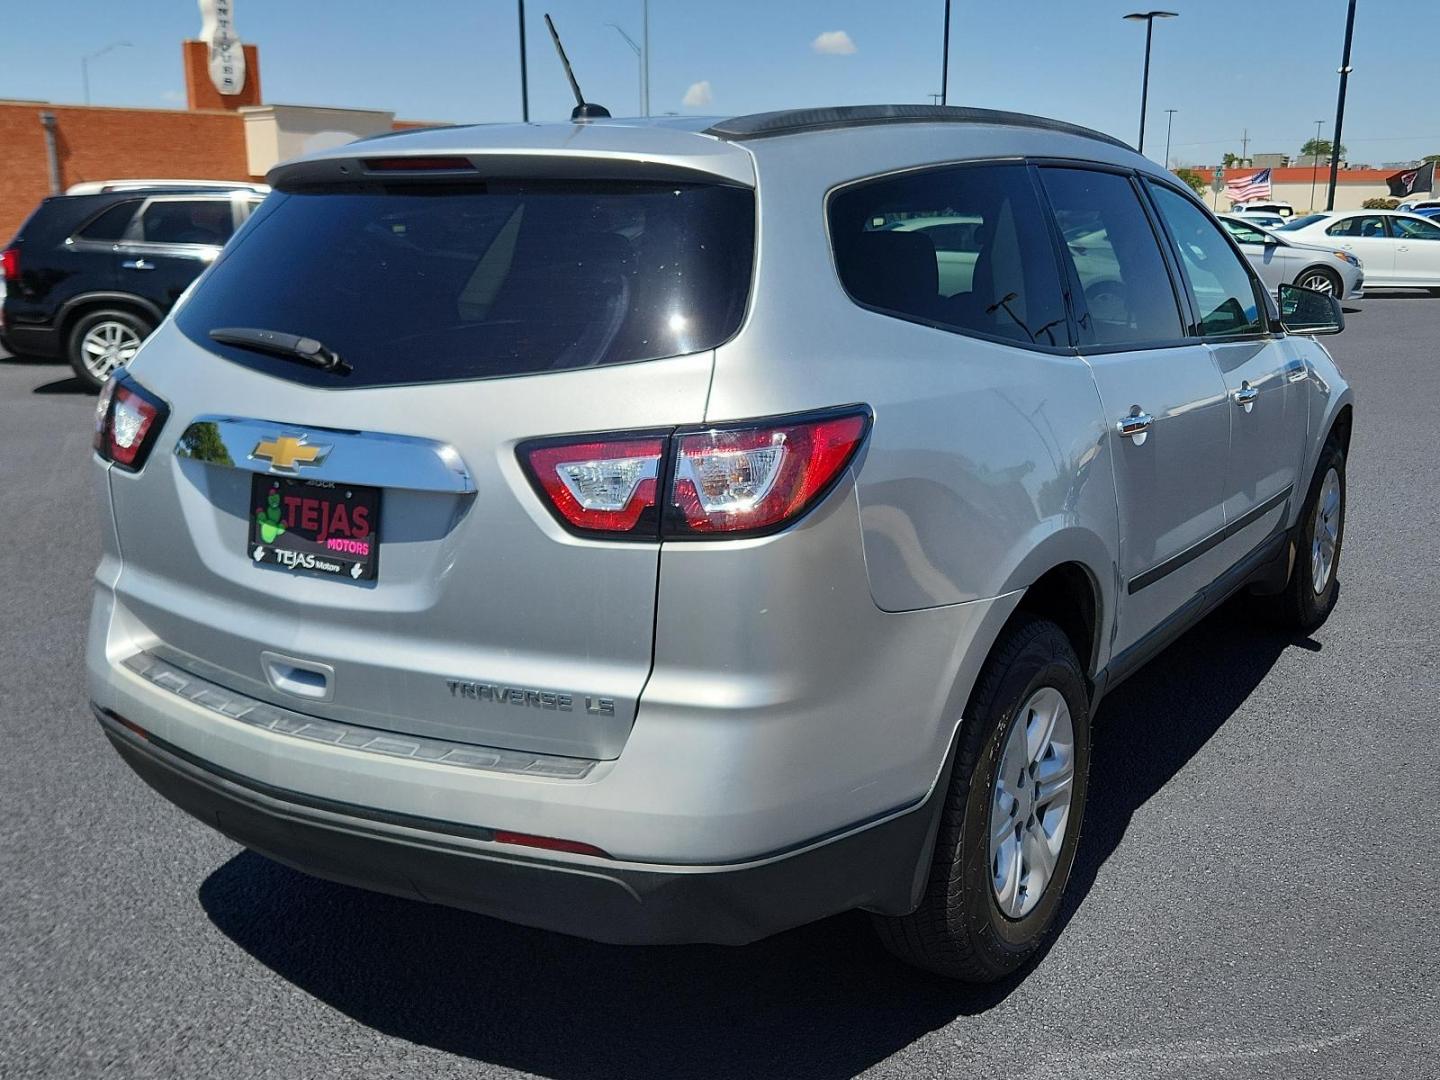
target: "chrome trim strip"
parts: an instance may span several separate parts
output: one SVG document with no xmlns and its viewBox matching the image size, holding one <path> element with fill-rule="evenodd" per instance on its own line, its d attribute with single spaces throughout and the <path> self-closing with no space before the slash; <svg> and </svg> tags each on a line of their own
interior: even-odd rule
<svg viewBox="0 0 1440 1080">
<path fill-rule="evenodd" d="M 359 751 L 474 770 L 577 780 L 587 776 L 597 763 L 593 760 L 491 748 L 383 731 L 326 720 L 274 706 L 217 685 L 142 651 L 122 660 L 122 665 L 154 686 L 225 717 L 270 732 Z"/>
<path fill-rule="evenodd" d="M 428 439 L 385 433 L 346 431 L 248 418 L 206 415 L 192 421 L 175 443 L 175 456 L 212 465 L 262 473 L 388 488 L 467 494 L 476 492 L 473 476 L 453 446 Z M 322 460 L 296 468 L 276 468 L 266 460 L 252 456 L 258 445 L 287 435 L 311 444 L 322 444 L 330 448 Z"/>
</svg>

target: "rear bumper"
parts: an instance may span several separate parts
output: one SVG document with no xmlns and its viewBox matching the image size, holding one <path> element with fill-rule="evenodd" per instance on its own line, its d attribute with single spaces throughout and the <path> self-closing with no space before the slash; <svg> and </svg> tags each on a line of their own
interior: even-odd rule
<svg viewBox="0 0 1440 1080">
<path fill-rule="evenodd" d="M 915 810 L 779 856 L 731 866 L 659 866 L 580 856 L 530 857 L 496 845 L 485 829 L 394 815 L 384 816 L 262 785 L 225 771 L 149 734 L 142 735 L 97 706 L 95 715 L 117 752 L 143 780 L 178 807 L 254 851 L 314 876 L 385 893 L 471 910 L 513 922 L 616 944 L 710 943 L 742 944 L 855 907 L 897 913 L 912 909 L 924 881 L 945 784 Z"/>
<path fill-rule="evenodd" d="M 0 332 L 0 344 L 10 353 L 21 356 L 51 358 L 61 357 L 63 352 L 63 343 L 60 335 L 49 326 L 7 325 Z"/>
</svg>

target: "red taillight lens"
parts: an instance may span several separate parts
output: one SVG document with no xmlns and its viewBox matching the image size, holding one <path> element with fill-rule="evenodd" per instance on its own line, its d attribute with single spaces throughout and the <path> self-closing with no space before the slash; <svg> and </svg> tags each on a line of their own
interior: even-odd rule
<svg viewBox="0 0 1440 1080">
<path fill-rule="evenodd" d="M 129 471 L 138 471 L 143 465 L 168 414 L 168 406 L 157 397 L 139 386 L 133 379 L 118 375 L 106 383 L 97 402 L 94 448 L 101 457 Z"/>
<path fill-rule="evenodd" d="M 779 528 L 800 516 L 824 495 L 850 461 L 864 437 L 869 421 L 868 412 L 856 411 L 812 419 L 768 422 L 743 426 L 728 426 L 676 437 L 674 480 L 664 528 L 666 537 L 749 534 Z"/>
<path fill-rule="evenodd" d="M 20 271 L 20 253 L 18 248 L 11 247 L 0 253 L 0 275 L 7 284 L 18 282 Z"/>
<path fill-rule="evenodd" d="M 658 531 L 657 489 L 667 441 L 664 437 L 644 437 L 539 444 L 522 447 L 521 454 L 532 477 L 564 521 L 576 531 L 598 534 L 641 535 L 654 538 Z"/>
<path fill-rule="evenodd" d="M 574 440 L 544 440 L 521 444 L 517 453 L 533 482 L 563 525 L 572 532 L 601 538 L 634 540 L 726 538 L 775 531 L 798 519 L 827 493 L 853 458 L 869 429 L 870 410 L 859 406 L 817 414 L 720 425 L 702 431 L 579 437 Z M 669 483 L 669 494 L 662 509 L 657 493 L 662 483 Z"/>
<path fill-rule="evenodd" d="M 365 159 L 365 167 L 371 171 L 403 171 L 407 172 L 430 171 L 462 171 L 475 172 L 475 167 L 467 158 L 459 156 L 397 156 Z"/>
</svg>

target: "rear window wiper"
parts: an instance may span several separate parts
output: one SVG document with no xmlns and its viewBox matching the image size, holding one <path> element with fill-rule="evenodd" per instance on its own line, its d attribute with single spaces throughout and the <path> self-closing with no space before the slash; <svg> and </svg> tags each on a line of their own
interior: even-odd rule
<svg viewBox="0 0 1440 1080">
<path fill-rule="evenodd" d="M 208 336 L 215 342 L 261 352 L 302 363 L 338 374 L 347 374 L 353 369 L 341 357 L 314 338 L 256 328 L 218 328 L 210 331 Z"/>
</svg>

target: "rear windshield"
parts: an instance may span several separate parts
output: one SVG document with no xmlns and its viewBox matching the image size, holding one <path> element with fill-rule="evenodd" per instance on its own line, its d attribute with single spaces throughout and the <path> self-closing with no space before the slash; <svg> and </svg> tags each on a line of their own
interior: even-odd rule
<svg viewBox="0 0 1440 1080">
<path fill-rule="evenodd" d="M 335 388 L 486 378 L 646 360 L 709 349 L 737 330 L 749 292 L 755 229 L 754 195 L 749 190 L 715 185 L 511 181 L 451 188 L 409 186 L 272 194 L 177 315 L 177 325 L 192 340 L 236 363 L 293 381 Z M 341 375 L 210 340 L 208 332 L 220 328 L 254 328 L 315 338 L 353 368 Z"/>
</svg>

